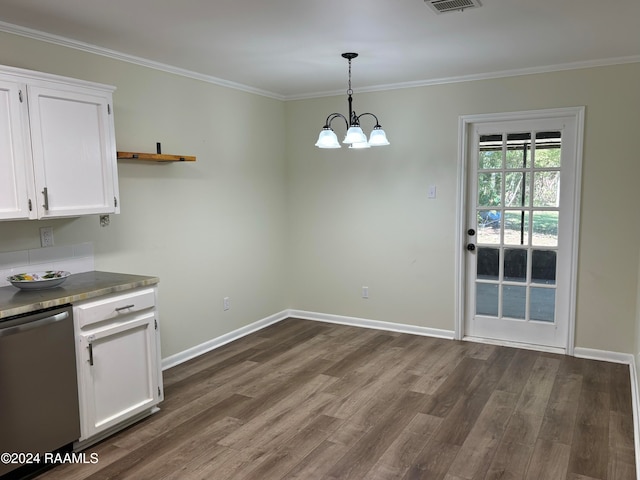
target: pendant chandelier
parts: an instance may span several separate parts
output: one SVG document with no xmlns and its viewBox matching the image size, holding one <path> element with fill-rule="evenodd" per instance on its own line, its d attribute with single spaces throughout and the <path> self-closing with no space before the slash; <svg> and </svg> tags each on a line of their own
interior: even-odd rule
<svg viewBox="0 0 640 480">
<path fill-rule="evenodd" d="M 331 122 L 337 118 L 341 118 L 345 121 L 347 129 L 346 135 L 343 141 L 344 144 L 349 144 L 349 148 L 359 149 L 374 146 L 390 145 L 385 133 L 380 125 L 377 117 L 371 113 L 363 113 L 358 116 L 352 107 L 352 97 L 353 91 L 351 85 L 351 61 L 359 55 L 356 53 L 343 53 L 342 57 L 348 59 L 348 91 L 347 89 L 349 111 L 348 118 L 339 113 L 333 113 L 329 115 L 315 145 L 320 148 L 342 148 L 335 133 L 331 127 Z M 364 116 L 372 116 L 375 120 L 375 125 L 368 140 L 360 125 L 360 118 Z"/>
</svg>

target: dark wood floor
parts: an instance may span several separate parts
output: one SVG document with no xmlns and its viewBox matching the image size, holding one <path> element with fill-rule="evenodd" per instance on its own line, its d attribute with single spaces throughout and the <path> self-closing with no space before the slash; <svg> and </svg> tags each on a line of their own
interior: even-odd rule
<svg viewBox="0 0 640 480">
<path fill-rule="evenodd" d="M 62 465 L 40 476 L 39 480 L 107 479 L 252 480 L 440 479 L 589 480 L 636 479 L 630 382 L 628 366 L 537 352 L 299 320 L 288 319 L 165 372 L 166 399 L 160 412 L 87 450 L 100 456 L 96 465 Z"/>
</svg>

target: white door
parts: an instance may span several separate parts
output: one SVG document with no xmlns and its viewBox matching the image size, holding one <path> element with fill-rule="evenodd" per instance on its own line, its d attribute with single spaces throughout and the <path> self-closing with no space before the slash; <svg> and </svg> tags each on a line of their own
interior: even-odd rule
<svg viewBox="0 0 640 480">
<path fill-rule="evenodd" d="M 466 123 L 466 199 L 463 217 L 464 276 L 464 336 L 488 340 L 572 351 L 575 301 L 575 255 L 577 250 L 579 173 L 581 145 L 582 109 L 563 109 L 512 115 L 507 120 L 487 117 Z"/>
<path fill-rule="evenodd" d="M 32 182 L 31 173 L 29 166 L 31 161 L 28 150 L 29 145 L 26 103 L 26 87 L 17 83 L 6 81 L 0 79 L 0 216 L 0 220 L 13 219 L 27 219 L 31 217 L 29 206 L 29 194 L 30 186 L 28 182 Z"/>
<path fill-rule="evenodd" d="M 39 217 L 56 217 L 111 213 L 116 211 L 116 193 L 114 187 L 114 177 L 115 153 L 112 148 L 109 99 L 105 96 L 60 90 L 37 86 L 29 86 L 29 112 L 31 128 L 33 158 L 38 202 Z"/>
<path fill-rule="evenodd" d="M 156 404 L 161 394 L 157 373 L 157 363 L 155 317 L 154 311 L 133 318 L 129 321 L 90 332 L 82 333 L 79 338 L 79 350 L 81 354 L 80 368 L 81 428 L 81 441 L 86 439 L 144 411 Z"/>
</svg>

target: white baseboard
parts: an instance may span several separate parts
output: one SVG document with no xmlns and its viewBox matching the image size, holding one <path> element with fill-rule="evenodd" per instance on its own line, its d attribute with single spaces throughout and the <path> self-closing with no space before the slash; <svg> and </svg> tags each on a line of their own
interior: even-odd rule
<svg viewBox="0 0 640 480">
<path fill-rule="evenodd" d="M 635 454 L 636 462 L 636 478 L 640 478 L 640 399 L 638 385 L 638 376 L 637 363 L 634 356 L 632 355 L 630 366 L 631 386 L 634 427 Z"/>
<path fill-rule="evenodd" d="M 228 333 L 205 342 L 178 353 L 162 359 L 162 371 L 187 361 L 224 345 L 238 339 L 255 332 L 289 317 L 289 310 L 284 310 L 274 314 Z"/>
<path fill-rule="evenodd" d="M 178 353 L 162 359 L 162 371 L 173 367 L 259 330 L 290 317 L 339 324 L 411 334 L 454 340 L 454 334 L 453 330 L 445 330 L 359 318 L 314 312 L 287 309 L 230 332 Z"/>
<path fill-rule="evenodd" d="M 298 310 L 289 310 L 289 317 L 332 323 L 367 328 L 433 337 L 454 340 L 454 331 L 409 325 L 361 318 L 330 314 Z"/>
<path fill-rule="evenodd" d="M 574 357 L 580 358 L 618 363 L 630 365 L 635 362 L 632 354 L 592 349 L 579 347 L 574 347 Z"/>
</svg>

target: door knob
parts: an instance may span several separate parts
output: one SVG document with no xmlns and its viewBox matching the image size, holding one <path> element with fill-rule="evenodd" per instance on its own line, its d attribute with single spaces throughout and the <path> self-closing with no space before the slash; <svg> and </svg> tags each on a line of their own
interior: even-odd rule
<svg viewBox="0 0 640 480">
<path fill-rule="evenodd" d="M 476 233 L 477 232 L 473 229 L 469 229 L 467 232 L 469 236 L 474 236 Z"/>
<path fill-rule="evenodd" d="M 474 251 L 476 248 L 477 247 L 473 244 L 471 243 L 466 246 L 467 250 L 472 251 Z"/>
</svg>

